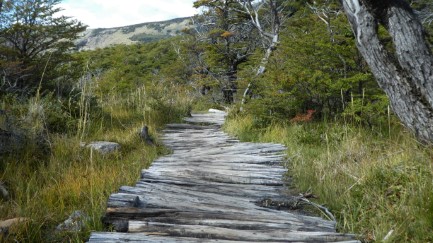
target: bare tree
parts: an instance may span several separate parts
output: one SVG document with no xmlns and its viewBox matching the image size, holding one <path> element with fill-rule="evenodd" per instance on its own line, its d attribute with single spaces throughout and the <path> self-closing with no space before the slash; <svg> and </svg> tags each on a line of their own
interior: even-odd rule
<svg viewBox="0 0 433 243">
<path fill-rule="evenodd" d="M 413 7 L 421 22 L 425 25 L 429 26 L 432 24 L 433 20 L 433 2 L 430 0 L 411 0 L 410 3 L 411 7 Z"/>
<path fill-rule="evenodd" d="M 263 48 L 265 51 L 255 75 L 255 79 L 266 71 L 266 66 L 272 53 L 277 48 L 279 41 L 279 37 L 281 26 L 285 19 L 294 12 L 290 12 L 285 15 L 282 13 L 287 10 L 285 5 L 287 1 L 265 0 L 253 5 L 253 1 L 237 0 L 243 8 L 243 12 L 247 14 L 250 18 L 250 20 L 259 32 L 261 39 Z M 251 95 L 251 90 L 254 79 L 248 85 L 243 95 L 241 105 L 245 104 L 247 96 Z M 266 13 L 268 20 L 266 26 L 262 23 L 264 19 L 262 9 L 266 9 Z"/>
<path fill-rule="evenodd" d="M 351 25 L 356 38 L 356 45 L 371 69 L 378 83 L 388 96 L 393 110 L 405 126 L 414 132 L 421 142 L 432 143 L 433 137 L 433 56 L 426 40 L 423 28 L 416 15 L 405 0 L 340 0 Z M 393 50 L 387 49 L 382 42 L 378 33 L 379 24 L 383 26 L 387 31 L 392 40 L 394 46 Z"/>
</svg>

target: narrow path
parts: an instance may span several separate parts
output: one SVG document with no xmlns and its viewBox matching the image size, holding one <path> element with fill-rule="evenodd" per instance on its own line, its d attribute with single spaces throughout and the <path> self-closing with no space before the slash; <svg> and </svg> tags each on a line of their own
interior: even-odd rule
<svg viewBox="0 0 433 243">
<path fill-rule="evenodd" d="M 141 178 L 134 187 L 126 186 L 121 187 L 118 193 L 112 194 L 109 199 L 105 218 L 105 222 L 113 225 L 118 232 L 92 232 L 89 242 L 255 242 L 357 242 L 352 235 L 335 233 L 335 223 L 316 217 L 306 216 L 289 209 L 294 206 L 283 179 L 285 170 L 281 164 L 284 159 L 282 152 L 286 148 L 280 144 L 262 143 L 244 143 L 232 138 L 220 130 L 226 113 L 214 111 L 206 114 L 197 114 L 185 119 L 189 124 L 171 124 L 166 127 L 163 138 L 164 144 L 173 150 L 173 153 L 155 160 L 150 168 L 142 171 Z"/>
</svg>

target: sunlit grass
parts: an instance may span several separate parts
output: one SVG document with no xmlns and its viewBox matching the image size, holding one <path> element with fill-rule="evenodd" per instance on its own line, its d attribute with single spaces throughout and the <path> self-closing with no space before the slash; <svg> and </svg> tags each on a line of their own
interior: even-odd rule
<svg viewBox="0 0 433 243">
<path fill-rule="evenodd" d="M 141 169 L 147 168 L 156 157 L 162 154 L 166 154 L 168 150 L 158 144 L 158 131 L 167 122 L 176 121 L 181 117 L 185 116 L 190 108 L 190 98 L 178 94 L 174 97 L 167 93 L 165 98 L 171 100 L 153 100 L 133 93 L 126 96 L 122 95 L 110 97 L 100 101 L 101 109 L 92 114 L 82 113 L 80 129 L 63 134 L 50 134 L 50 153 L 46 156 L 34 157 L 34 150 L 25 150 L 20 154 L 15 154 L 3 159 L 1 166 L 0 180 L 6 184 L 11 194 L 11 200 L 0 202 L 0 220 L 21 217 L 28 218 L 27 222 L 10 229 L 9 234 L 0 241 L 23 242 L 81 242 L 86 240 L 91 231 L 101 231 L 105 229 L 101 220 L 106 208 L 106 203 L 110 194 L 117 191 L 121 185 L 132 185 L 136 183 L 140 176 Z M 55 227 L 66 219 L 74 210 L 82 210 L 88 217 L 85 228 L 80 232 L 56 232 Z M 87 143 L 93 141 L 110 141 L 119 143 L 122 147 L 120 151 L 107 155 L 103 155 L 84 147 L 80 146 L 81 141 Z M 140 140 L 138 133 L 143 125 L 148 125 L 157 145 L 153 146 L 147 145 Z M 45 112 L 51 111 L 45 106 Z"/>
<path fill-rule="evenodd" d="M 375 241 L 382 242 L 388 234 L 387 242 L 432 242 L 433 235 L 433 168 L 431 148 L 418 144 L 411 135 L 398 125 L 394 126 L 391 135 L 386 131 L 384 135 L 368 128 L 350 124 L 326 123 L 291 124 L 287 125 L 277 124 L 264 128 L 259 129 L 254 127 L 254 119 L 250 116 L 244 117 L 240 116 L 229 120 L 225 126 L 226 131 L 242 139 L 258 141 L 284 143 L 287 147 L 287 154 L 289 161 L 287 165 L 288 173 L 293 180 L 293 185 L 301 192 L 310 191 L 319 197 L 318 202 L 325 203 L 338 218 L 338 230 L 360 234 L 366 242 Z"/>
<path fill-rule="evenodd" d="M 148 167 L 153 159 L 164 150 L 161 148 L 146 146 L 140 141 L 136 132 L 134 137 L 132 133 L 119 130 L 115 130 L 100 139 L 109 138 L 109 141 L 115 140 L 123 146 L 120 152 L 105 156 L 99 154 L 80 147 L 78 139 L 59 137 L 53 141 L 54 146 L 53 153 L 47 162 L 32 166 L 24 161 L 32 158 L 24 158 L 20 161 L 11 161 L 7 163 L 2 179 L 8 183 L 13 194 L 13 200 L 2 206 L 1 211 L 2 218 L 26 217 L 31 219 L 30 225 L 16 235 L 11 234 L 12 239 L 20 241 L 38 241 L 44 238 L 46 234 L 53 231 L 53 227 L 65 219 L 75 210 L 83 210 L 90 218 L 88 225 L 88 230 L 102 230 L 101 220 L 109 194 L 115 191 L 122 185 L 130 185 L 138 180 L 141 169 Z M 68 236 L 79 240 L 82 235 L 72 235 Z M 40 230 L 36 228 L 43 226 Z"/>
</svg>

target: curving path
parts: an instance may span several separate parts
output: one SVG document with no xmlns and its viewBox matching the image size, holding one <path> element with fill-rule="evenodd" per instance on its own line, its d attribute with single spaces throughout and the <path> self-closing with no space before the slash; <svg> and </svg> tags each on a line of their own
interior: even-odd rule
<svg viewBox="0 0 433 243">
<path fill-rule="evenodd" d="M 173 153 L 155 160 L 150 168 L 142 171 L 141 178 L 134 187 L 122 186 L 118 192 L 110 196 L 104 221 L 112 225 L 117 232 L 93 232 L 88 242 L 356 242 L 354 235 L 335 233 L 335 223 L 316 217 L 306 216 L 294 210 L 298 202 L 289 195 L 283 178 L 286 170 L 281 164 L 285 160 L 282 152 L 286 148 L 280 144 L 262 143 L 248 143 L 240 142 L 221 131 L 220 127 L 224 122 L 225 112 L 211 110 L 206 114 L 195 114 L 185 119 L 188 124 L 171 124 L 166 127 L 163 138 L 164 144 L 173 150 Z"/>
</svg>

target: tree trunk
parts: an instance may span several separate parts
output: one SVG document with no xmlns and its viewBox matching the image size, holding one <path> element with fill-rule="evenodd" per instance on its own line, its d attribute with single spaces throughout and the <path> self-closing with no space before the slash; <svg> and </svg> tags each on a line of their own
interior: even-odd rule
<svg viewBox="0 0 433 243">
<path fill-rule="evenodd" d="M 272 43 L 271 44 L 267 49 L 264 56 L 261 61 L 259 68 L 258 68 L 254 78 L 256 79 L 256 78 L 260 76 L 265 72 L 266 68 L 266 66 L 272 53 L 277 47 L 279 40 L 279 36 L 278 32 L 277 32 L 272 39 Z M 246 101 L 247 96 L 251 94 L 252 84 L 253 86 L 253 81 L 252 81 L 250 82 L 249 82 L 247 87 L 243 94 L 241 104 L 242 105 L 244 105 Z M 242 106 L 241 107 L 242 110 Z"/>
<path fill-rule="evenodd" d="M 232 60 L 232 64 L 231 62 L 228 72 L 226 74 L 228 82 L 227 83 L 222 89 L 223 93 L 224 101 L 226 104 L 230 104 L 234 103 L 234 94 L 236 93 L 237 89 L 237 77 L 238 67 L 237 67 L 241 61 L 239 60 Z"/>
<path fill-rule="evenodd" d="M 393 110 L 405 126 L 414 132 L 420 141 L 428 143 L 433 142 L 433 57 L 424 36 L 422 26 L 408 4 L 402 0 L 340 0 L 343 6 L 356 38 L 356 45 L 371 69 L 378 83 L 388 96 Z M 386 50 L 378 35 L 378 23 L 384 25 L 393 41 L 395 53 Z"/>
<path fill-rule="evenodd" d="M 259 14 L 257 10 L 256 10 L 250 5 L 251 10 L 248 9 L 245 4 L 244 7 L 251 18 L 251 20 L 254 25 L 258 30 L 265 44 L 267 38 L 271 37 L 270 43 L 268 46 L 255 75 L 254 80 L 250 81 L 246 89 L 243 94 L 240 110 L 243 111 L 243 106 L 246 102 L 247 96 L 251 95 L 253 82 L 256 79 L 264 73 L 266 69 L 266 66 L 272 53 L 276 49 L 279 42 L 279 36 L 281 21 L 280 17 L 281 13 L 277 9 L 277 3 L 271 0 L 265 1 L 269 6 L 271 13 L 274 19 L 272 25 L 272 33 L 266 33 L 264 29 L 262 29 L 259 18 Z"/>
</svg>

